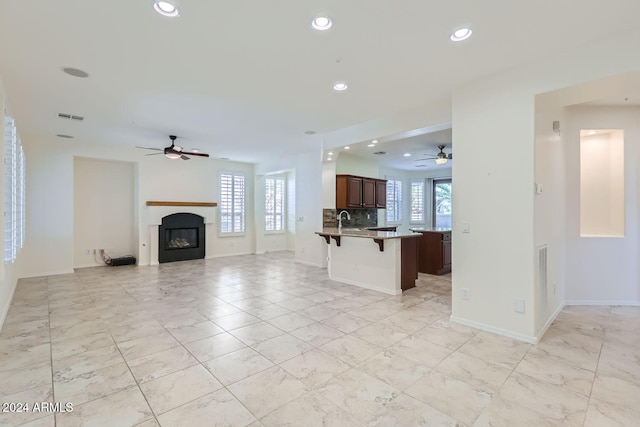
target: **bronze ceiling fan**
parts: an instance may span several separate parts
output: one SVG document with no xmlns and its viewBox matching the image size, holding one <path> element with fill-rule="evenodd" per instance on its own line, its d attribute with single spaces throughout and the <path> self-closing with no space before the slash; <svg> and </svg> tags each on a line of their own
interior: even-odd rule
<svg viewBox="0 0 640 427">
<path fill-rule="evenodd" d="M 171 141 L 171 145 L 162 149 L 157 148 L 141 147 L 135 147 L 137 148 L 157 151 L 161 151 L 161 153 L 146 154 L 147 156 L 163 154 L 170 159 L 176 159 L 180 158 L 184 160 L 189 160 L 191 155 L 192 156 L 209 157 L 209 154 L 197 152 L 192 152 L 184 151 L 182 147 L 175 145 L 175 141 L 178 137 L 174 135 L 168 135 Z"/>
<path fill-rule="evenodd" d="M 445 164 L 450 160 L 452 159 L 452 153 L 448 153 L 448 154 L 444 152 L 445 145 L 438 145 L 440 152 L 438 153 L 434 156 L 426 157 L 421 159 L 415 160 L 416 162 L 420 161 L 431 160 L 435 160 L 436 164 Z"/>
</svg>

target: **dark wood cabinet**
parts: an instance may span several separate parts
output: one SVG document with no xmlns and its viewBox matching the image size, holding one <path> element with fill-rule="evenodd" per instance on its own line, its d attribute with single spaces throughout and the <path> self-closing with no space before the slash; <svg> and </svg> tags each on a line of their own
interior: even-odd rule
<svg viewBox="0 0 640 427">
<path fill-rule="evenodd" d="M 386 209 L 386 185 L 387 181 L 378 179 L 375 182 L 375 203 L 377 208 L 382 208 Z"/>
<path fill-rule="evenodd" d="M 362 208 L 386 208 L 386 180 L 347 175 L 336 175 L 336 209 Z"/>
<path fill-rule="evenodd" d="M 419 239 L 418 250 L 418 270 L 423 273 L 439 275 L 445 274 L 451 272 L 451 231 L 433 231 L 411 230 L 423 234 Z"/>
</svg>

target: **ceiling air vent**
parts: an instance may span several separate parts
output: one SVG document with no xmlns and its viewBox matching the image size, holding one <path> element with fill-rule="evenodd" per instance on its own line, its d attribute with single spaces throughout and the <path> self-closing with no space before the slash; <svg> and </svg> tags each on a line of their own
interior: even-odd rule
<svg viewBox="0 0 640 427">
<path fill-rule="evenodd" d="M 58 113 L 58 117 L 60 118 L 64 118 L 64 119 L 80 121 L 84 120 L 84 117 L 65 113 Z"/>
<path fill-rule="evenodd" d="M 382 151 L 377 151 L 379 152 L 375 152 L 372 154 L 379 155 L 385 155 L 389 153 Z"/>
</svg>

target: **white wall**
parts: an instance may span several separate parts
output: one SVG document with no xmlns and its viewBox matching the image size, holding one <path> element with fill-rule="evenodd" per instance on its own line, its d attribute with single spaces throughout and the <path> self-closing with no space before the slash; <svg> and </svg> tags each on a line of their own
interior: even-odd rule
<svg viewBox="0 0 640 427">
<path fill-rule="evenodd" d="M 336 174 L 346 174 L 374 178 L 378 178 L 380 173 L 380 169 L 377 161 L 373 161 L 352 155 L 348 154 L 345 152 L 339 152 L 336 161 Z"/>
<path fill-rule="evenodd" d="M 327 249 L 323 239 L 314 233 L 322 230 L 323 180 L 322 150 L 319 146 L 316 150 L 300 155 L 272 159 L 255 165 L 256 176 L 276 171 L 288 170 L 295 173 L 295 235 L 293 245 L 295 249 L 295 261 L 304 264 L 326 267 Z"/>
<path fill-rule="evenodd" d="M 17 284 L 18 276 L 16 268 L 16 264 L 24 255 L 19 252 L 17 261 L 13 263 L 0 262 L 0 331 L 9 309 L 12 298 Z M 2 150 L 4 154 L 4 113 L 6 106 L 6 99 L 3 85 L 0 79 L 0 109 L 3 113 L 0 140 L 0 146 Z M 4 188 L 4 161 L 0 162 L 0 190 Z M 0 197 L 0 211 L 4 213 L 4 197 Z M 4 237 L 0 246 L 0 253 L 4 254 Z M 2 228 L 2 236 L 4 236 L 4 228 Z M 4 160 L 3 153 L 1 155 Z M 5 255 L 2 255 L 3 260 Z"/>
<path fill-rule="evenodd" d="M 136 254 L 140 265 L 147 265 L 150 261 L 149 245 L 149 227 L 144 223 L 147 213 L 146 200 L 173 201 L 196 201 L 219 202 L 219 176 L 222 171 L 235 171 L 245 173 L 247 182 L 246 235 L 241 237 L 219 237 L 217 221 L 210 257 L 252 253 L 255 251 L 253 173 L 253 165 L 213 159 L 169 160 L 161 156 L 145 156 L 146 152 L 134 148 L 97 145 L 91 141 L 65 140 L 29 135 L 22 135 L 27 161 L 27 230 L 23 256 L 18 261 L 20 277 L 40 276 L 73 272 L 74 242 L 73 214 L 74 210 L 74 183 L 73 174 L 74 156 L 115 161 L 131 161 L 137 163 L 138 173 L 137 198 L 134 210 L 139 218 L 134 227 L 138 230 Z"/>
<path fill-rule="evenodd" d="M 567 242 L 566 265 L 566 301 L 571 304 L 640 304 L 640 276 L 638 267 L 640 256 L 640 208 L 638 204 L 640 193 L 640 144 L 640 107 L 569 107 L 566 112 L 566 132 L 562 132 L 566 153 L 566 172 L 567 176 L 566 197 L 566 238 Z M 624 237 L 580 237 L 580 140 L 579 133 L 580 129 L 624 129 Z M 606 198 L 602 198 L 602 203 L 606 204 Z"/>
<path fill-rule="evenodd" d="M 453 143 L 456 148 L 456 163 L 452 173 L 455 186 L 453 198 L 453 263 L 456 267 L 453 283 L 453 319 L 462 322 L 530 341 L 536 341 L 535 259 L 534 176 L 534 148 L 535 136 L 534 109 L 536 94 L 611 75 L 640 69 L 640 58 L 630 53 L 640 49 L 640 31 L 635 30 L 567 52 L 558 52 L 556 56 L 519 67 L 455 89 L 453 93 Z M 513 306 L 516 299 L 525 299 L 525 313 L 516 313 Z M 462 234 L 460 224 L 468 221 L 471 232 Z M 470 300 L 462 300 L 462 288 L 470 289 Z"/>
<path fill-rule="evenodd" d="M 76 157 L 74 161 L 74 213 L 73 217 L 74 229 L 74 268 L 102 265 L 101 259 L 93 254 L 93 249 L 104 249 L 109 256 L 116 257 L 137 253 L 137 238 L 134 225 L 137 220 L 134 209 L 136 180 L 134 174 L 134 163 L 127 162 L 82 158 Z"/>
</svg>

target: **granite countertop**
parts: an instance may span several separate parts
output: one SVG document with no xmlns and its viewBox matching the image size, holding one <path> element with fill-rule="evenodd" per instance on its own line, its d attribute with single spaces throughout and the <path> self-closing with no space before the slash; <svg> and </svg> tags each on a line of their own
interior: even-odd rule
<svg viewBox="0 0 640 427">
<path fill-rule="evenodd" d="M 442 233 L 451 232 L 451 229 L 440 228 L 436 229 L 425 227 L 416 227 L 414 228 L 410 228 L 410 231 L 418 233 L 433 232 Z"/>
<path fill-rule="evenodd" d="M 321 232 L 317 232 L 314 234 L 323 235 L 353 237 L 368 238 L 381 239 L 398 239 L 416 237 L 419 235 L 411 232 L 397 232 L 381 231 L 369 230 L 365 228 L 344 228 L 340 229 L 333 227 L 325 227 Z"/>
</svg>

